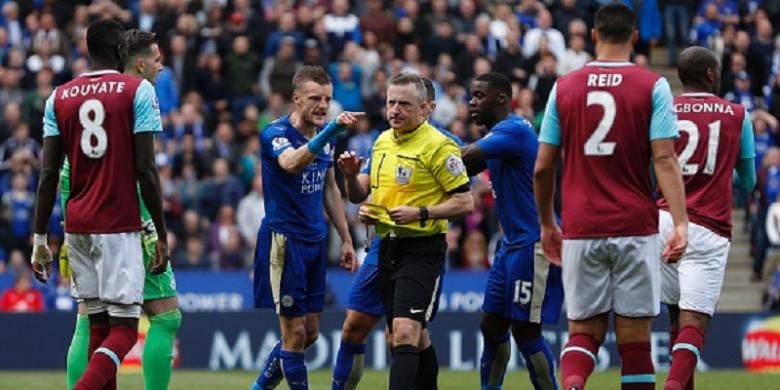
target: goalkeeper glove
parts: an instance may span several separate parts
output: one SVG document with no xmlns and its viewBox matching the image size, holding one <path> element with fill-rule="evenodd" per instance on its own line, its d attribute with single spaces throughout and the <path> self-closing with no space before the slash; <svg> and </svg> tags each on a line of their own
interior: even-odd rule
<svg viewBox="0 0 780 390">
<path fill-rule="evenodd" d="M 71 278 L 72 274 L 69 264 L 68 257 L 68 246 L 66 241 L 64 241 L 60 249 L 59 256 L 59 272 L 62 277 L 67 278 Z"/>
<path fill-rule="evenodd" d="M 141 237 L 142 235 L 142 244 L 145 256 L 149 259 L 154 259 L 155 253 L 155 245 L 158 238 L 155 226 L 152 220 L 147 220 L 149 221 L 144 222 L 142 226 Z"/>
</svg>

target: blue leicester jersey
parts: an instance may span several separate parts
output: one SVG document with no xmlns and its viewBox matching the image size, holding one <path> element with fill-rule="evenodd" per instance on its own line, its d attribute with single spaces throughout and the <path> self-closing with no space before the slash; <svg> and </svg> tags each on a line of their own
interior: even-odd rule
<svg viewBox="0 0 780 390">
<path fill-rule="evenodd" d="M 538 146 L 537 136 L 532 126 L 527 121 L 511 114 L 508 118 L 498 123 L 480 140 L 475 143 L 484 153 L 490 175 L 492 193 L 495 199 L 500 222 L 504 231 L 503 245 L 523 246 L 538 240 L 540 236 L 538 217 L 533 190 L 533 175 Z"/>
<path fill-rule="evenodd" d="M 261 134 L 261 147 L 263 190 L 266 216 L 263 222 L 271 231 L 283 234 L 290 238 L 307 241 L 320 241 L 327 236 L 327 223 L 324 217 L 324 191 L 328 169 L 333 166 L 333 149 L 329 143 L 312 163 L 296 174 L 289 173 L 281 168 L 277 160 L 285 150 L 299 148 L 307 143 L 308 139 L 290 123 L 289 116 L 283 116 L 267 126 Z"/>
</svg>

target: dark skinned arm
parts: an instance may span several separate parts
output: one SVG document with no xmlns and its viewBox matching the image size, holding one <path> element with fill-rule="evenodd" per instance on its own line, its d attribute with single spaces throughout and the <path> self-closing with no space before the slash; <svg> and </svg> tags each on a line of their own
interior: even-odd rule
<svg viewBox="0 0 780 390">
<path fill-rule="evenodd" d="M 462 148 L 461 150 L 463 163 L 466 167 L 467 173 L 469 176 L 473 176 L 487 169 L 486 160 L 483 150 L 476 144 L 472 144 Z"/>
<path fill-rule="evenodd" d="M 35 207 L 34 234 L 47 234 L 49 221 L 56 197 L 57 188 L 60 168 L 63 160 L 63 151 L 61 145 L 61 140 L 59 136 L 45 137 L 43 141 L 43 163 L 36 198 Z"/>
</svg>

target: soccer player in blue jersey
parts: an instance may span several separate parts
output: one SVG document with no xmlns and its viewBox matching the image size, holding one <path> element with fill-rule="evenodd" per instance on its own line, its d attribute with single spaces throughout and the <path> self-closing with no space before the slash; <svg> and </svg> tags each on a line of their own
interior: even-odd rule
<svg viewBox="0 0 780 390">
<path fill-rule="evenodd" d="M 481 326 L 484 343 L 480 371 L 481 389 L 501 389 L 510 353 L 509 336 L 510 327 L 515 341 L 526 362 L 530 379 L 535 389 L 557 389 L 553 355 L 541 332 L 542 323 L 553 324 L 557 323 L 563 300 L 563 291 L 560 268 L 549 264 L 535 249 L 535 243 L 541 238 L 533 190 L 533 175 L 538 145 L 534 129 L 528 122 L 511 113 L 511 83 L 503 74 L 487 73 L 475 78 L 471 85 L 470 116 L 473 121 L 489 130 L 481 139 L 463 149 L 463 160 L 469 175 L 473 175 L 487 168 L 490 174 L 491 185 L 504 235 L 501 245 L 491 268 L 485 293 Z"/>
<path fill-rule="evenodd" d="M 366 342 L 370 332 L 384 315 L 383 298 L 379 281 L 378 259 L 380 238 L 376 236 L 369 245 L 366 257 L 354 281 L 349 294 L 347 315 L 342 328 L 342 339 L 333 373 L 332 390 L 356 389 L 363 373 Z M 438 372 L 438 360 L 427 329 L 424 329 L 420 345 L 420 360 L 416 383 L 418 389 L 428 389 L 435 388 Z M 426 78 L 421 78 L 427 90 L 428 109 L 423 115 L 430 116 L 436 108 L 435 93 L 432 82 Z M 460 146 L 464 145 L 462 140 L 444 128 L 436 128 Z M 370 175 L 370 161 L 363 164 L 361 174 Z M 438 299 L 442 288 L 440 283 L 437 293 L 437 298 L 431 322 L 438 308 Z M 347 153 L 342 157 L 350 157 Z"/>
<path fill-rule="evenodd" d="M 343 201 L 334 176 L 331 138 L 350 127 L 354 127 L 361 113 L 343 112 L 337 119 L 326 124 L 326 115 L 332 96 L 332 83 L 326 72 L 321 67 L 307 66 L 300 69 L 293 78 L 293 112 L 276 120 L 263 130 L 261 136 L 262 171 L 266 216 L 258 233 L 255 261 L 254 286 L 256 308 L 274 308 L 279 317 L 281 330 L 281 339 L 270 353 L 265 367 L 251 389 L 273 389 L 284 375 L 291 390 L 308 389 L 304 350 L 316 341 L 319 331 L 319 321 L 324 302 L 326 285 L 325 276 L 327 265 L 327 239 L 328 225 L 323 212 L 328 214 L 342 240 L 341 255 L 342 266 L 355 271 L 355 254 L 344 211 Z"/>
</svg>

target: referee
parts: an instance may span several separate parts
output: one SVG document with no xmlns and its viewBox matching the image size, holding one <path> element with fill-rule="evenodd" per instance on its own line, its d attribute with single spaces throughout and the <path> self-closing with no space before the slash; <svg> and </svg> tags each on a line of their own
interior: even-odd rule
<svg viewBox="0 0 780 390">
<path fill-rule="evenodd" d="M 422 331 L 431 312 L 445 258 L 447 221 L 470 213 L 473 209 L 473 199 L 469 191 L 469 180 L 457 145 L 427 122 L 424 115 L 428 107 L 425 85 L 419 76 L 403 73 L 394 76 L 390 81 L 387 92 L 386 111 L 391 128 L 381 134 L 373 146 L 367 174 L 360 174 L 361 161 L 350 152 L 342 154 L 338 162 L 346 180 L 346 190 L 351 200 L 364 200 L 371 194 L 371 203 L 361 207 L 360 216 L 363 221 L 375 225 L 377 234 L 382 238 L 379 255 L 380 280 L 384 297 L 387 322 L 392 334 L 393 359 L 390 371 L 390 390 L 414 388 L 419 361 L 418 346 Z"/>
</svg>

